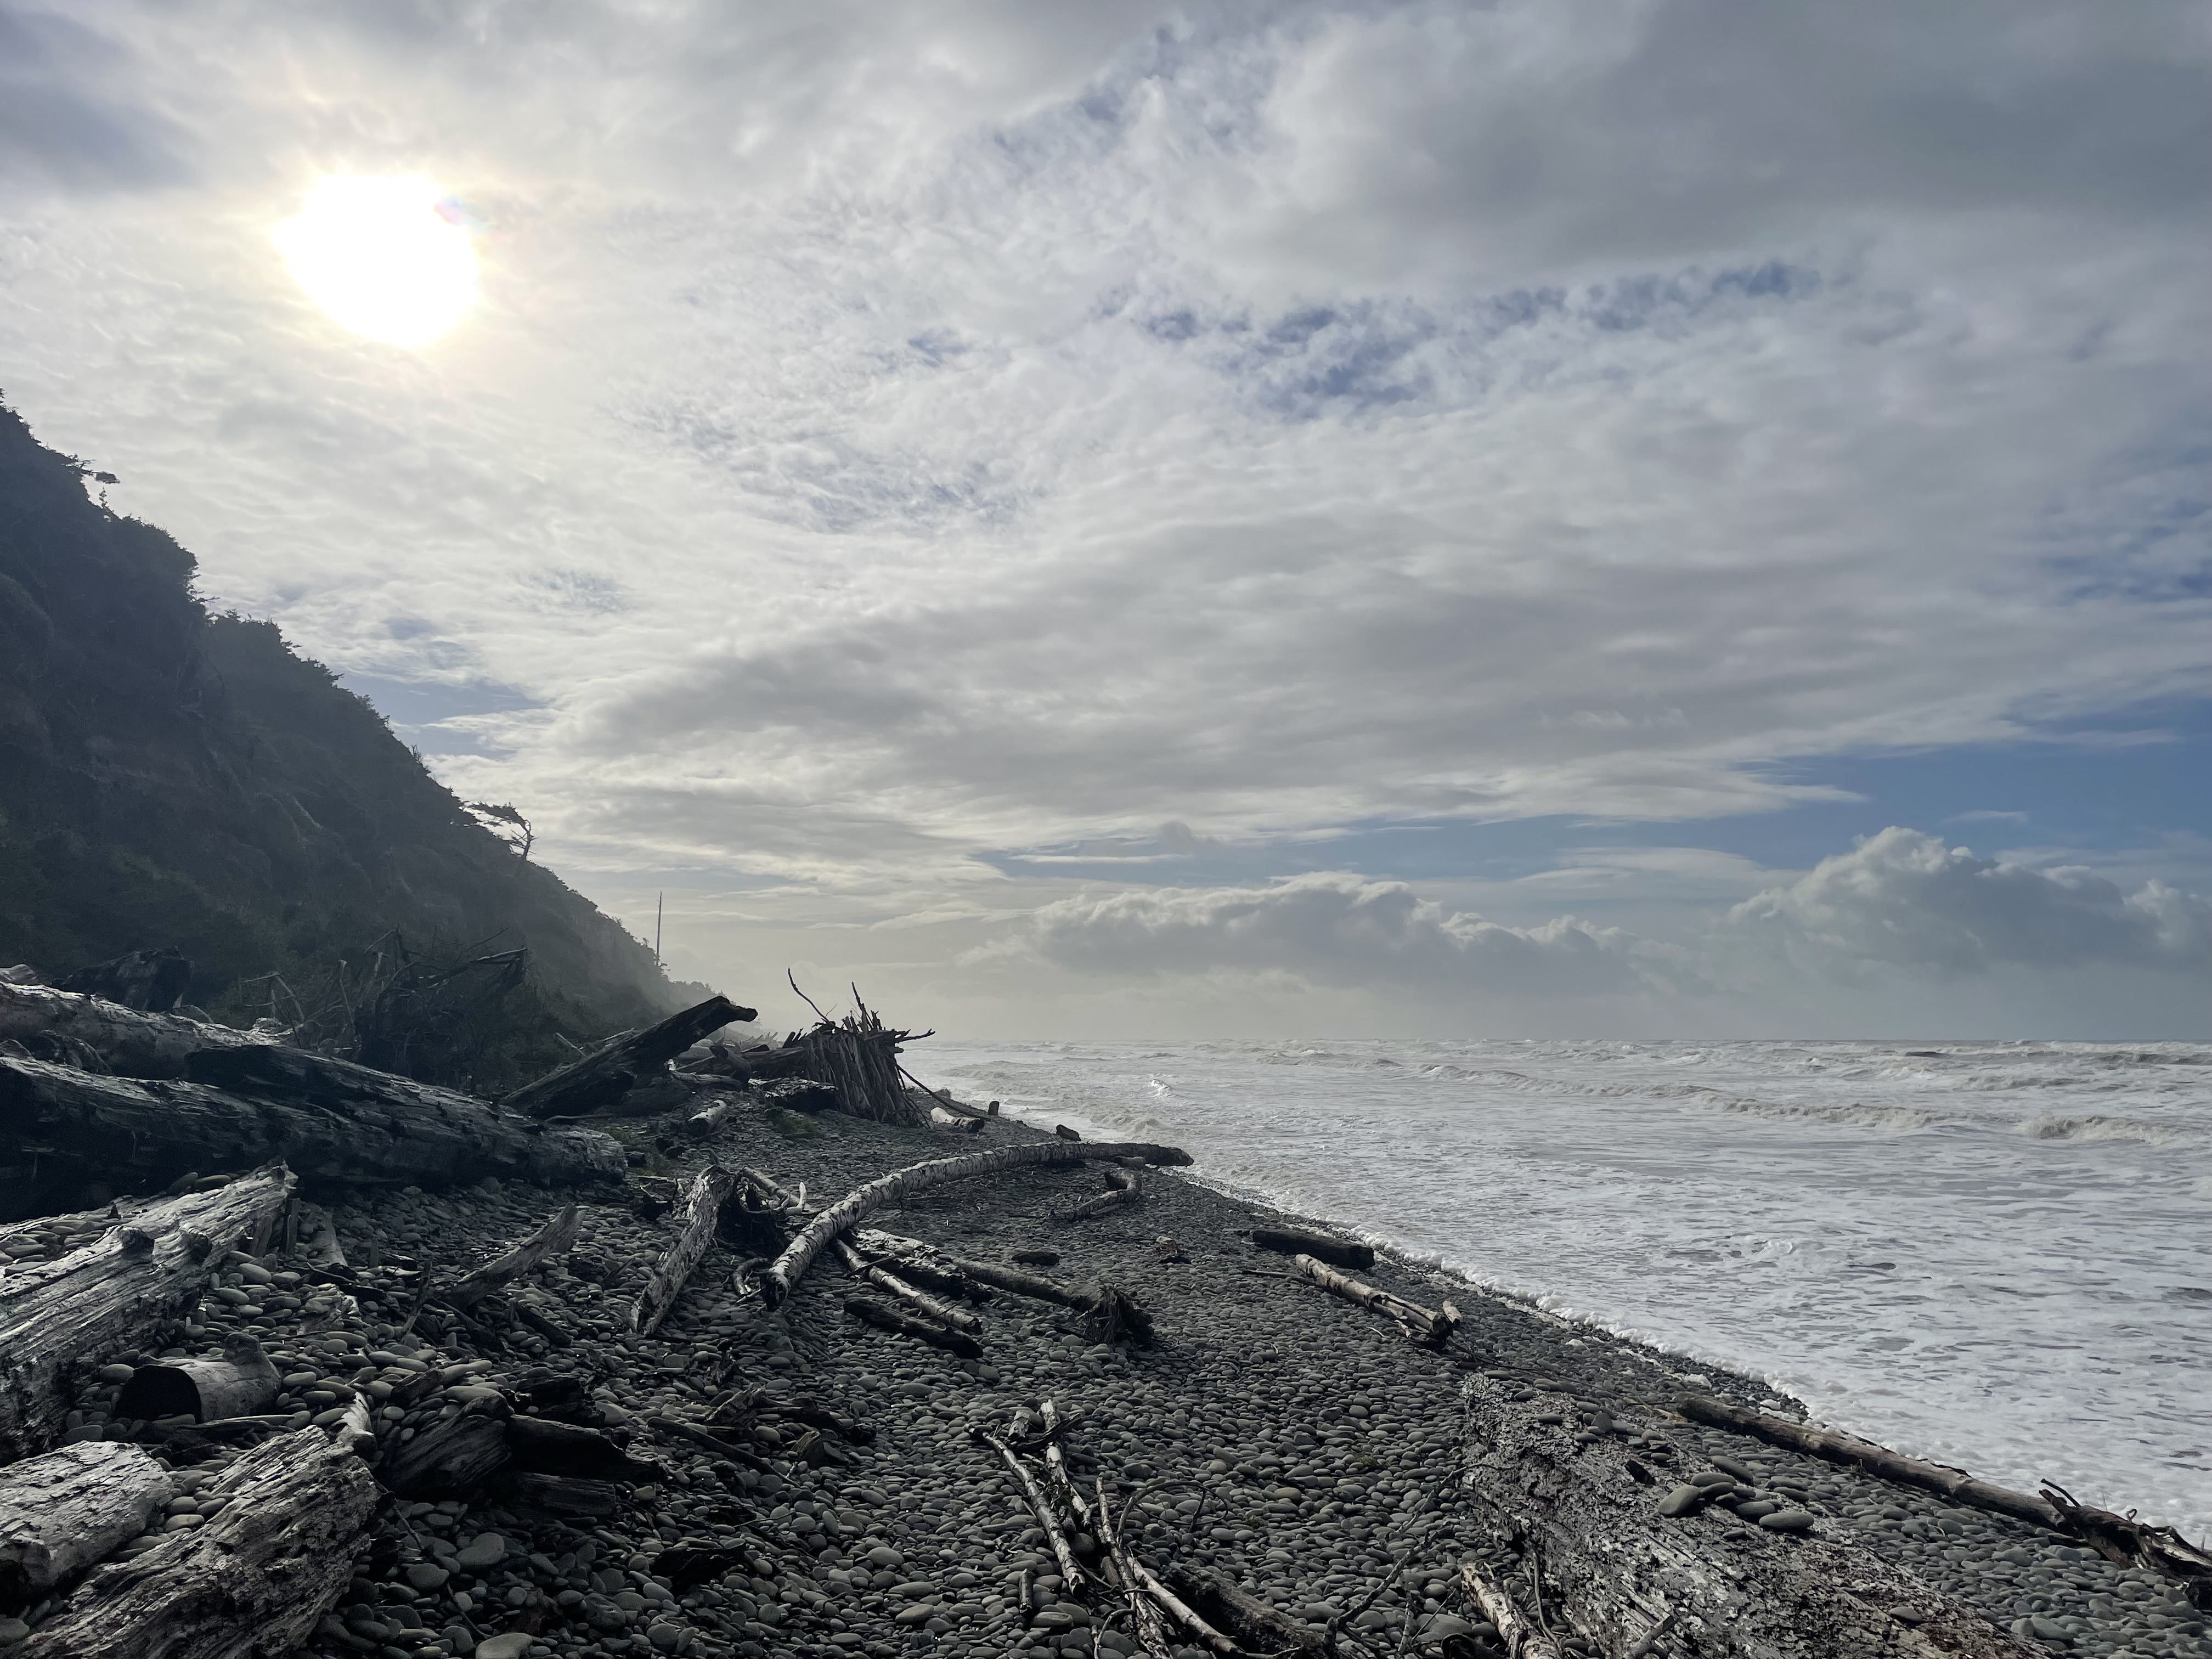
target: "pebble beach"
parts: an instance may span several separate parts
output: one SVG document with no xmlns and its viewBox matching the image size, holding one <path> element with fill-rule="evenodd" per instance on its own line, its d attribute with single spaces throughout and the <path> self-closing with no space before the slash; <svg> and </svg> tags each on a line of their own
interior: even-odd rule
<svg viewBox="0 0 2212 1659">
<path fill-rule="evenodd" d="M 1048 1212 L 1103 1188 L 1095 1169 L 1034 1169 L 921 1193 L 876 1224 L 981 1261 L 1047 1247 L 1062 1279 L 1111 1282 L 1151 1312 L 1158 1340 L 1150 1348 L 1090 1343 L 1073 1315 L 1002 1294 L 982 1310 L 981 1358 L 966 1359 L 862 1324 L 842 1309 L 854 1282 L 824 1260 L 775 1313 L 732 1287 L 740 1251 L 712 1251 L 654 1336 L 629 1333 L 629 1299 L 670 1239 L 668 1220 L 633 1199 L 716 1162 L 757 1168 L 819 1204 L 898 1166 L 1041 1134 L 1003 1118 L 975 1137 L 744 1104 L 708 1143 L 678 1152 L 631 1124 L 633 1194 L 592 1194 L 575 1249 L 518 1284 L 496 1352 L 459 1328 L 404 1334 L 408 1267 L 449 1279 L 534 1230 L 566 1195 L 496 1182 L 438 1195 L 410 1189 L 331 1206 L 356 1291 L 341 1294 L 297 1257 L 235 1258 L 192 1320 L 161 1348 L 89 1356 L 72 1438 L 130 1434 L 106 1414 L 132 1367 L 252 1334 L 286 1373 L 283 1409 L 305 1427 L 353 1389 L 380 1401 L 432 1370 L 441 1387 L 404 1408 L 380 1404 L 374 1428 L 389 1448 L 489 1384 L 521 1400 L 549 1376 L 576 1378 L 609 1431 L 655 1471 L 612 1514 L 556 1516 L 504 1492 L 380 1504 L 374 1547 L 305 1651 L 334 1659 L 575 1659 L 671 1655 L 1129 1654 L 1138 1648 L 1110 1593 L 1066 1595 L 1045 1540 L 1003 1464 L 969 1435 L 1048 1399 L 1078 1424 L 1067 1443 L 1081 1483 L 1103 1482 L 1141 1556 L 1204 1564 L 1317 1632 L 1334 1623 L 1375 1653 L 1419 1652 L 1493 1636 L 1455 1589 L 1474 1524 L 1455 1498 L 1464 1382 L 1480 1372 L 1564 1423 L 1625 1436 L 1680 1477 L 1717 1469 L 1748 1498 L 1804 1514 L 1820 1534 L 1862 1543 L 2026 1642 L 2087 1655 L 2212 1656 L 2205 1622 L 2169 1583 L 2031 1527 L 1680 1419 L 1668 1403 L 1686 1390 L 1801 1415 L 1759 1382 L 1686 1362 L 1386 1254 L 1364 1278 L 1428 1305 L 1449 1297 L 1465 1316 L 1444 1352 L 1413 1346 L 1394 1325 L 1292 1277 L 1247 1236 L 1285 1218 L 1207 1187 L 1204 1172 L 1146 1171 L 1143 1202 L 1062 1226 Z M 801 1458 L 788 1429 L 761 1426 L 743 1463 L 654 1424 L 696 1420 L 715 1398 L 752 1388 L 767 1401 L 804 1399 L 862 1431 Z M 221 1508 L 225 1453 L 178 1465 L 179 1496 L 157 1529 L 191 1529 Z M 736 1553 L 708 1579 L 673 1568 L 699 1547 Z M 0 1643 L 22 1642 L 49 1609 L 0 1623 Z M 1711 1510 L 1683 1525 L 1750 1524 Z"/>
</svg>

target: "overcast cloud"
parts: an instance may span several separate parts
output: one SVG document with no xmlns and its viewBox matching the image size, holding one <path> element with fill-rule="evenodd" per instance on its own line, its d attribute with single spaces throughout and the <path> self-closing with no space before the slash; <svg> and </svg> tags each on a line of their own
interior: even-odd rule
<svg viewBox="0 0 2212 1659">
<path fill-rule="evenodd" d="M 46 439 L 123 475 L 112 497 L 194 549 L 210 596 L 264 615 L 372 691 L 463 793 L 523 805 L 554 866 L 633 918 L 668 889 L 676 968 L 762 997 L 784 962 L 943 1005 L 973 1030 L 1127 1025 L 1177 975 L 1206 981 L 1208 1018 L 1255 1028 L 1311 1015 L 1297 988 L 1374 988 L 1377 1007 L 1446 1030 L 1473 1012 L 1542 1003 L 1596 1024 L 1686 1018 L 1880 1024 L 1893 1007 L 1847 988 L 1897 969 L 1962 1025 L 2141 1031 L 2143 983 L 2202 986 L 2205 825 L 2120 805 L 2090 846 L 2023 815 L 1968 826 L 2017 838 L 2005 861 L 1949 848 L 1929 817 L 1853 845 L 1760 836 L 1854 798 L 1822 769 L 1899 753 L 2018 755 L 2018 784 L 2085 728 L 2156 738 L 2169 710 L 2202 708 L 2212 577 L 2204 527 L 2212 28 L 2193 4 L 1750 7 L 1703 4 L 746 7 L 554 3 L 275 8 L 0 1 L 0 385 Z M 347 337 L 293 288 L 267 236 L 321 175 L 383 170 L 434 175 L 482 224 L 483 299 L 454 335 L 412 354 Z M 1511 873 L 1438 854 L 1468 824 L 1529 852 Z"/>
</svg>

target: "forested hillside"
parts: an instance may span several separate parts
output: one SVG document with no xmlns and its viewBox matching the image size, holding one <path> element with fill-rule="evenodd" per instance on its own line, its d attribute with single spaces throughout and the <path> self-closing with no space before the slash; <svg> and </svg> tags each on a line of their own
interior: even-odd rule
<svg viewBox="0 0 2212 1659">
<path fill-rule="evenodd" d="M 272 974 L 307 1002 L 390 976 L 398 945 L 417 963 L 526 948 L 525 981 L 500 994 L 503 1052 L 470 1069 L 520 1073 L 565 1053 L 556 1033 L 580 1038 L 657 1016 L 677 1000 L 647 949 L 563 883 L 480 825 L 363 699 L 343 688 L 331 670 L 294 652 L 272 623 L 210 614 L 192 592 L 193 556 L 156 527 L 113 514 L 88 497 L 85 467 L 39 444 L 18 416 L 0 408 L 0 965 L 27 962 L 49 980 L 128 951 L 175 946 L 194 964 L 187 1000 L 234 1019 L 269 1011 Z"/>
</svg>

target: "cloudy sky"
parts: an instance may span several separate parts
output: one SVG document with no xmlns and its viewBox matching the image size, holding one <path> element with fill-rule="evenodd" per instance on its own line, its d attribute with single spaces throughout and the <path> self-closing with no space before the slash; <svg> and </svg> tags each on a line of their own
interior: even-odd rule
<svg viewBox="0 0 2212 1659">
<path fill-rule="evenodd" d="M 380 0 L 298 6 L 0 1 L 0 388 L 46 441 L 119 475 L 112 504 L 167 526 L 198 555 L 210 599 L 268 617 L 350 678 L 465 796 L 514 801 L 537 822 L 542 858 L 641 932 L 665 890 L 671 967 L 787 1015 L 782 969 L 971 1035 L 1449 1034 L 2212 1036 L 2212 570 L 2205 507 L 2212 434 L 2212 29 L 2196 3 L 1763 5 L 1623 0 L 1340 5 Z M 275 234 L 331 178 L 432 179 L 479 268 L 459 324 L 412 347 L 365 338 L 302 288 Z"/>
</svg>

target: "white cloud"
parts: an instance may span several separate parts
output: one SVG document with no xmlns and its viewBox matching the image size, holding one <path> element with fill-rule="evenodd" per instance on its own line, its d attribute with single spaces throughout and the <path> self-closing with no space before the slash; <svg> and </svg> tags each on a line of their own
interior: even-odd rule
<svg viewBox="0 0 2212 1659">
<path fill-rule="evenodd" d="M 1674 977 L 1680 955 L 1564 915 L 1534 929 L 1507 927 L 1423 901 L 1407 883 L 1370 881 L 1344 872 L 1316 872 L 1258 887 L 1128 890 L 1101 896 L 1079 896 L 1043 906 L 1022 927 L 1012 949 L 1079 972 L 1134 976 L 1228 971 L 1292 977 L 1317 986 L 1407 988 L 1436 997 L 1475 992 L 1516 999 L 1619 994 Z"/>
<path fill-rule="evenodd" d="M 1729 913 L 1729 923 L 1751 935 L 1777 941 L 1797 961 L 1815 969 L 1852 974 L 1893 967 L 1936 976 L 1965 976 L 2011 965 L 2051 969 L 2106 966 L 2202 974 L 2212 967 L 2212 902 L 2153 881 L 2130 893 L 2091 871 L 2069 867 L 2036 868 L 1983 858 L 1917 830 L 1892 826 L 1847 853 L 1825 860 L 1805 877 L 1747 900 Z"/>
</svg>

